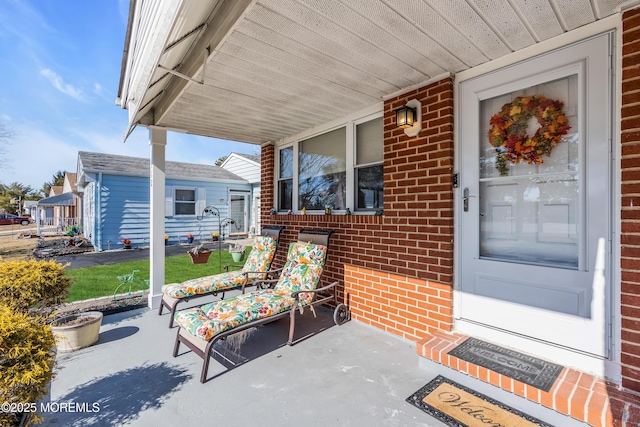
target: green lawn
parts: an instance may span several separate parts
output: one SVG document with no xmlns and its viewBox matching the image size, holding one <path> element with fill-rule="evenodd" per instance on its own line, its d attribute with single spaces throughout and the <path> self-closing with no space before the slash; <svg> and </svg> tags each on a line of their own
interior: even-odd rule
<svg viewBox="0 0 640 427">
<path fill-rule="evenodd" d="M 140 270 L 135 276 L 144 279 L 149 279 L 150 273 L 150 260 L 139 260 L 119 264 L 105 265 L 69 270 L 65 272 L 74 280 L 66 302 L 76 301 L 112 295 L 119 284 L 117 276 L 129 274 L 135 269 Z M 188 254 L 165 258 L 165 283 L 173 283 L 220 273 L 219 253 L 222 254 L 221 265 L 233 264 L 233 260 L 227 250 L 219 252 L 214 250 L 206 264 L 193 264 Z M 247 255 L 251 248 L 247 247 Z"/>
</svg>

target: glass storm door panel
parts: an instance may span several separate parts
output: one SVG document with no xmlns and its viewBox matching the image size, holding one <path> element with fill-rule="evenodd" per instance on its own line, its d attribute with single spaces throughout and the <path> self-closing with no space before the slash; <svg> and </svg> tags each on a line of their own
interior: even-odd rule
<svg viewBox="0 0 640 427">
<path fill-rule="evenodd" d="M 235 222 L 235 224 L 230 225 L 230 234 L 239 233 L 244 234 L 248 232 L 247 223 L 248 225 L 248 201 L 249 195 L 245 193 L 231 193 L 230 194 L 230 216 Z"/>
<path fill-rule="evenodd" d="M 500 331 L 599 356 L 606 356 L 608 347 L 607 322 L 610 297 L 608 287 L 610 236 L 610 65 L 609 54 L 611 34 L 606 34 L 461 83 L 460 94 L 461 201 L 459 212 L 460 271 L 456 304 L 457 326 L 464 331 L 465 325 Z M 549 142 L 554 136 L 561 137 L 555 146 Z"/>
</svg>

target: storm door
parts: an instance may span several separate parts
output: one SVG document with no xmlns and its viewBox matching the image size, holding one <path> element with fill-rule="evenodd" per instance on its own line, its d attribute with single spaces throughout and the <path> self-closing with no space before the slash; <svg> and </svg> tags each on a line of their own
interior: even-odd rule
<svg viewBox="0 0 640 427">
<path fill-rule="evenodd" d="M 606 356 L 608 347 L 608 322 L 610 251 L 610 164 L 611 160 L 610 121 L 610 33 L 464 82 L 460 84 L 459 152 L 461 157 L 459 220 L 460 263 L 456 310 L 458 328 L 464 331 L 469 325 L 494 330 L 600 356 Z"/>
<path fill-rule="evenodd" d="M 234 220 L 234 224 L 230 224 L 230 235 L 247 234 L 248 232 L 248 217 L 249 209 L 248 211 L 249 193 L 247 192 L 232 192 L 230 194 L 230 217 Z"/>
</svg>

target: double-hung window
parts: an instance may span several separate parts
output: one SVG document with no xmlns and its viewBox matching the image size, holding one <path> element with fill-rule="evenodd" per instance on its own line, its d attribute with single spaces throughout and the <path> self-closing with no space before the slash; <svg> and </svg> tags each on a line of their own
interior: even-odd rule
<svg viewBox="0 0 640 427">
<path fill-rule="evenodd" d="M 175 188 L 174 211 L 175 215 L 196 215 L 196 189 L 185 189 Z"/>
<path fill-rule="evenodd" d="M 356 192 L 355 203 L 356 210 L 377 210 L 383 208 L 384 179 L 383 166 L 384 154 L 383 139 L 384 127 L 382 118 L 376 119 L 357 124 L 355 128 L 355 190 Z"/>
<path fill-rule="evenodd" d="M 293 147 L 289 146 L 281 149 L 279 152 L 279 166 L 278 189 L 278 211 L 285 211 L 292 209 L 293 191 L 293 167 L 294 169 L 293 160 L 294 152 Z"/>
<path fill-rule="evenodd" d="M 202 215 L 203 210 L 206 205 L 206 187 L 169 186 L 165 186 L 165 216 L 169 217 L 176 216 L 187 216 Z"/>
<path fill-rule="evenodd" d="M 337 129 L 299 142 L 298 149 L 298 209 L 323 210 L 326 206 L 338 210 L 344 210 L 346 206 L 346 128 L 342 127 Z"/>
<path fill-rule="evenodd" d="M 279 211 L 296 210 L 322 210 L 328 207 L 339 212 L 348 209 L 359 211 L 374 211 L 383 208 L 383 187 L 384 182 L 383 167 L 383 119 L 380 114 L 357 121 L 350 121 L 344 126 L 300 140 L 279 149 L 277 156 L 277 205 Z"/>
</svg>

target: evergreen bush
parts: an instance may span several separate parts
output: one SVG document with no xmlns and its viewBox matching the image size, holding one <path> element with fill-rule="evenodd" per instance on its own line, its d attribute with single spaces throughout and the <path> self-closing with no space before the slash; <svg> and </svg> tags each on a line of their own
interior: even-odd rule
<svg viewBox="0 0 640 427">
<path fill-rule="evenodd" d="M 52 261 L 41 261 L 29 260 L 0 262 L 0 403 L 14 404 L 6 411 L 0 411 L 0 426 L 18 426 L 23 413 L 34 412 L 37 401 L 47 394 L 49 384 L 52 379 L 55 362 L 55 340 L 48 322 L 55 307 L 65 299 L 72 281 L 65 273 L 65 266 Z"/>
<path fill-rule="evenodd" d="M 16 311 L 25 313 L 30 310 L 44 311 L 63 302 L 67 295 L 72 282 L 65 274 L 65 266 L 53 261 L 44 261 L 28 260 L 26 261 L 16 261 L 0 262 L 0 302 Z"/>
<path fill-rule="evenodd" d="M 36 404 L 38 400 L 47 394 L 49 383 L 53 376 L 53 370 L 55 362 L 55 340 L 44 316 L 35 315 L 14 311 L 10 307 L 0 304 L 0 402 L 14 405 L 9 412 L 0 411 L 0 426 L 17 426 L 22 415 L 19 410 L 24 408 L 24 404 Z M 25 409 L 31 413 L 34 408 Z"/>
</svg>

